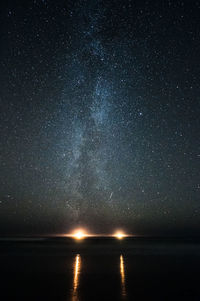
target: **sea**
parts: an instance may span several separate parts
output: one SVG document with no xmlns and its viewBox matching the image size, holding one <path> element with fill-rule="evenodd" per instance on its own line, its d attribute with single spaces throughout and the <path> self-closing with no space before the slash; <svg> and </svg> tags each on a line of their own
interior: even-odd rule
<svg viewBox="0 0 200 301">
<path fill-rule="evenodd" d="M 200 239 L 194 239 L 127 237 L 121 240 L 103 237 L 92 237 L 77 241 L 71 238 L 59 237 L 42 237 L 38 238 L 0 238 L 0 300 L 16 300 L 37 301 L 41 300 L 74 301 L 136 300 L 157 300 L 161 301 L 168 300 L 200 300 Z"/>
</svg>

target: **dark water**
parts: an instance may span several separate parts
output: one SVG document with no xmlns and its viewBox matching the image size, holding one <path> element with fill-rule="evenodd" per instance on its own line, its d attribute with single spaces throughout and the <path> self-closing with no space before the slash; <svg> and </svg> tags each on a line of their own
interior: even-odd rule
<svg viewBox="0 0 200 301">
<path fill-rule="evenodd" d="M 200 300 L 200 242 L 194 241 L 139 239 L 127 239 L 120 241 L 112 239 L 97 239 L 87 239 L 83 241 L 76 242 L 69 239 L 59 239 L 12 241 L 0 241 L 0 300 L 44 300 L 69 300 L 73 301 L 104 300 Z"/>
</svg>

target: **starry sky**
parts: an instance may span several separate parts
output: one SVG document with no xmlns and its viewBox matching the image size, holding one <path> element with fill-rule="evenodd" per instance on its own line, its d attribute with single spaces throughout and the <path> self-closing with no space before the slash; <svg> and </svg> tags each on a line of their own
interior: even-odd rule
<svg viewBox="0 0 200 301">
<path fill-rule="evenodd" d="M 0 235 L 34 235 L 67 233 L 76 226 L 84 226 L 97 233 L 111 233 L 115 227 L 126 229 L 129 233 L 147 235 L 200 235 L 200 135 L 200 101 L 200 1 L 144 0 L 62 0 L 56 1 L 48 0 L 1 1 L 0 10 L 0 156 Z"/>
</svg>

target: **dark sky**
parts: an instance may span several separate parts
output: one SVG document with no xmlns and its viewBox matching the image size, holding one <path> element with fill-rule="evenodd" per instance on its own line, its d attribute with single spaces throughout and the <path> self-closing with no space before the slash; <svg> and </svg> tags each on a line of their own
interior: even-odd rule
<svg viewBox="0 0 200 301">
<path fill-rule="evenodd" d="M 129 233 L 152 235 L 200 235 L 200 118 L 200 1 L 154 0 L 150 1 L 72 0 L 46 0 L 22 1 L 1 1 L 0 20 L 0 194 L 0 235 L 47 234 L 66 233 L 75 226 L 87 226 L 92 232 L 109 233 L 115 228 L 125 228 Z"/>
</svg>

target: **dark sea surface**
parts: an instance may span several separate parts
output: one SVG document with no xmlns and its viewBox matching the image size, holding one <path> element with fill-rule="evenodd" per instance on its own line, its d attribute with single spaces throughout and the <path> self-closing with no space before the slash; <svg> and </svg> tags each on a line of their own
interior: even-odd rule
<svg viewBox="0 0 200 301">
<path fill-rule="evenodd" d="M 76 301 L 103 300 L 200 300 L 200 240 L 165 239 L 127 238 L 120 240 L 109 238 L 90 238 L 80 241 L 75 241 L 69 238 L 50 238 L 46 239 L 0 240 L 0 300 L 66 300 Z"/>
</svg>

